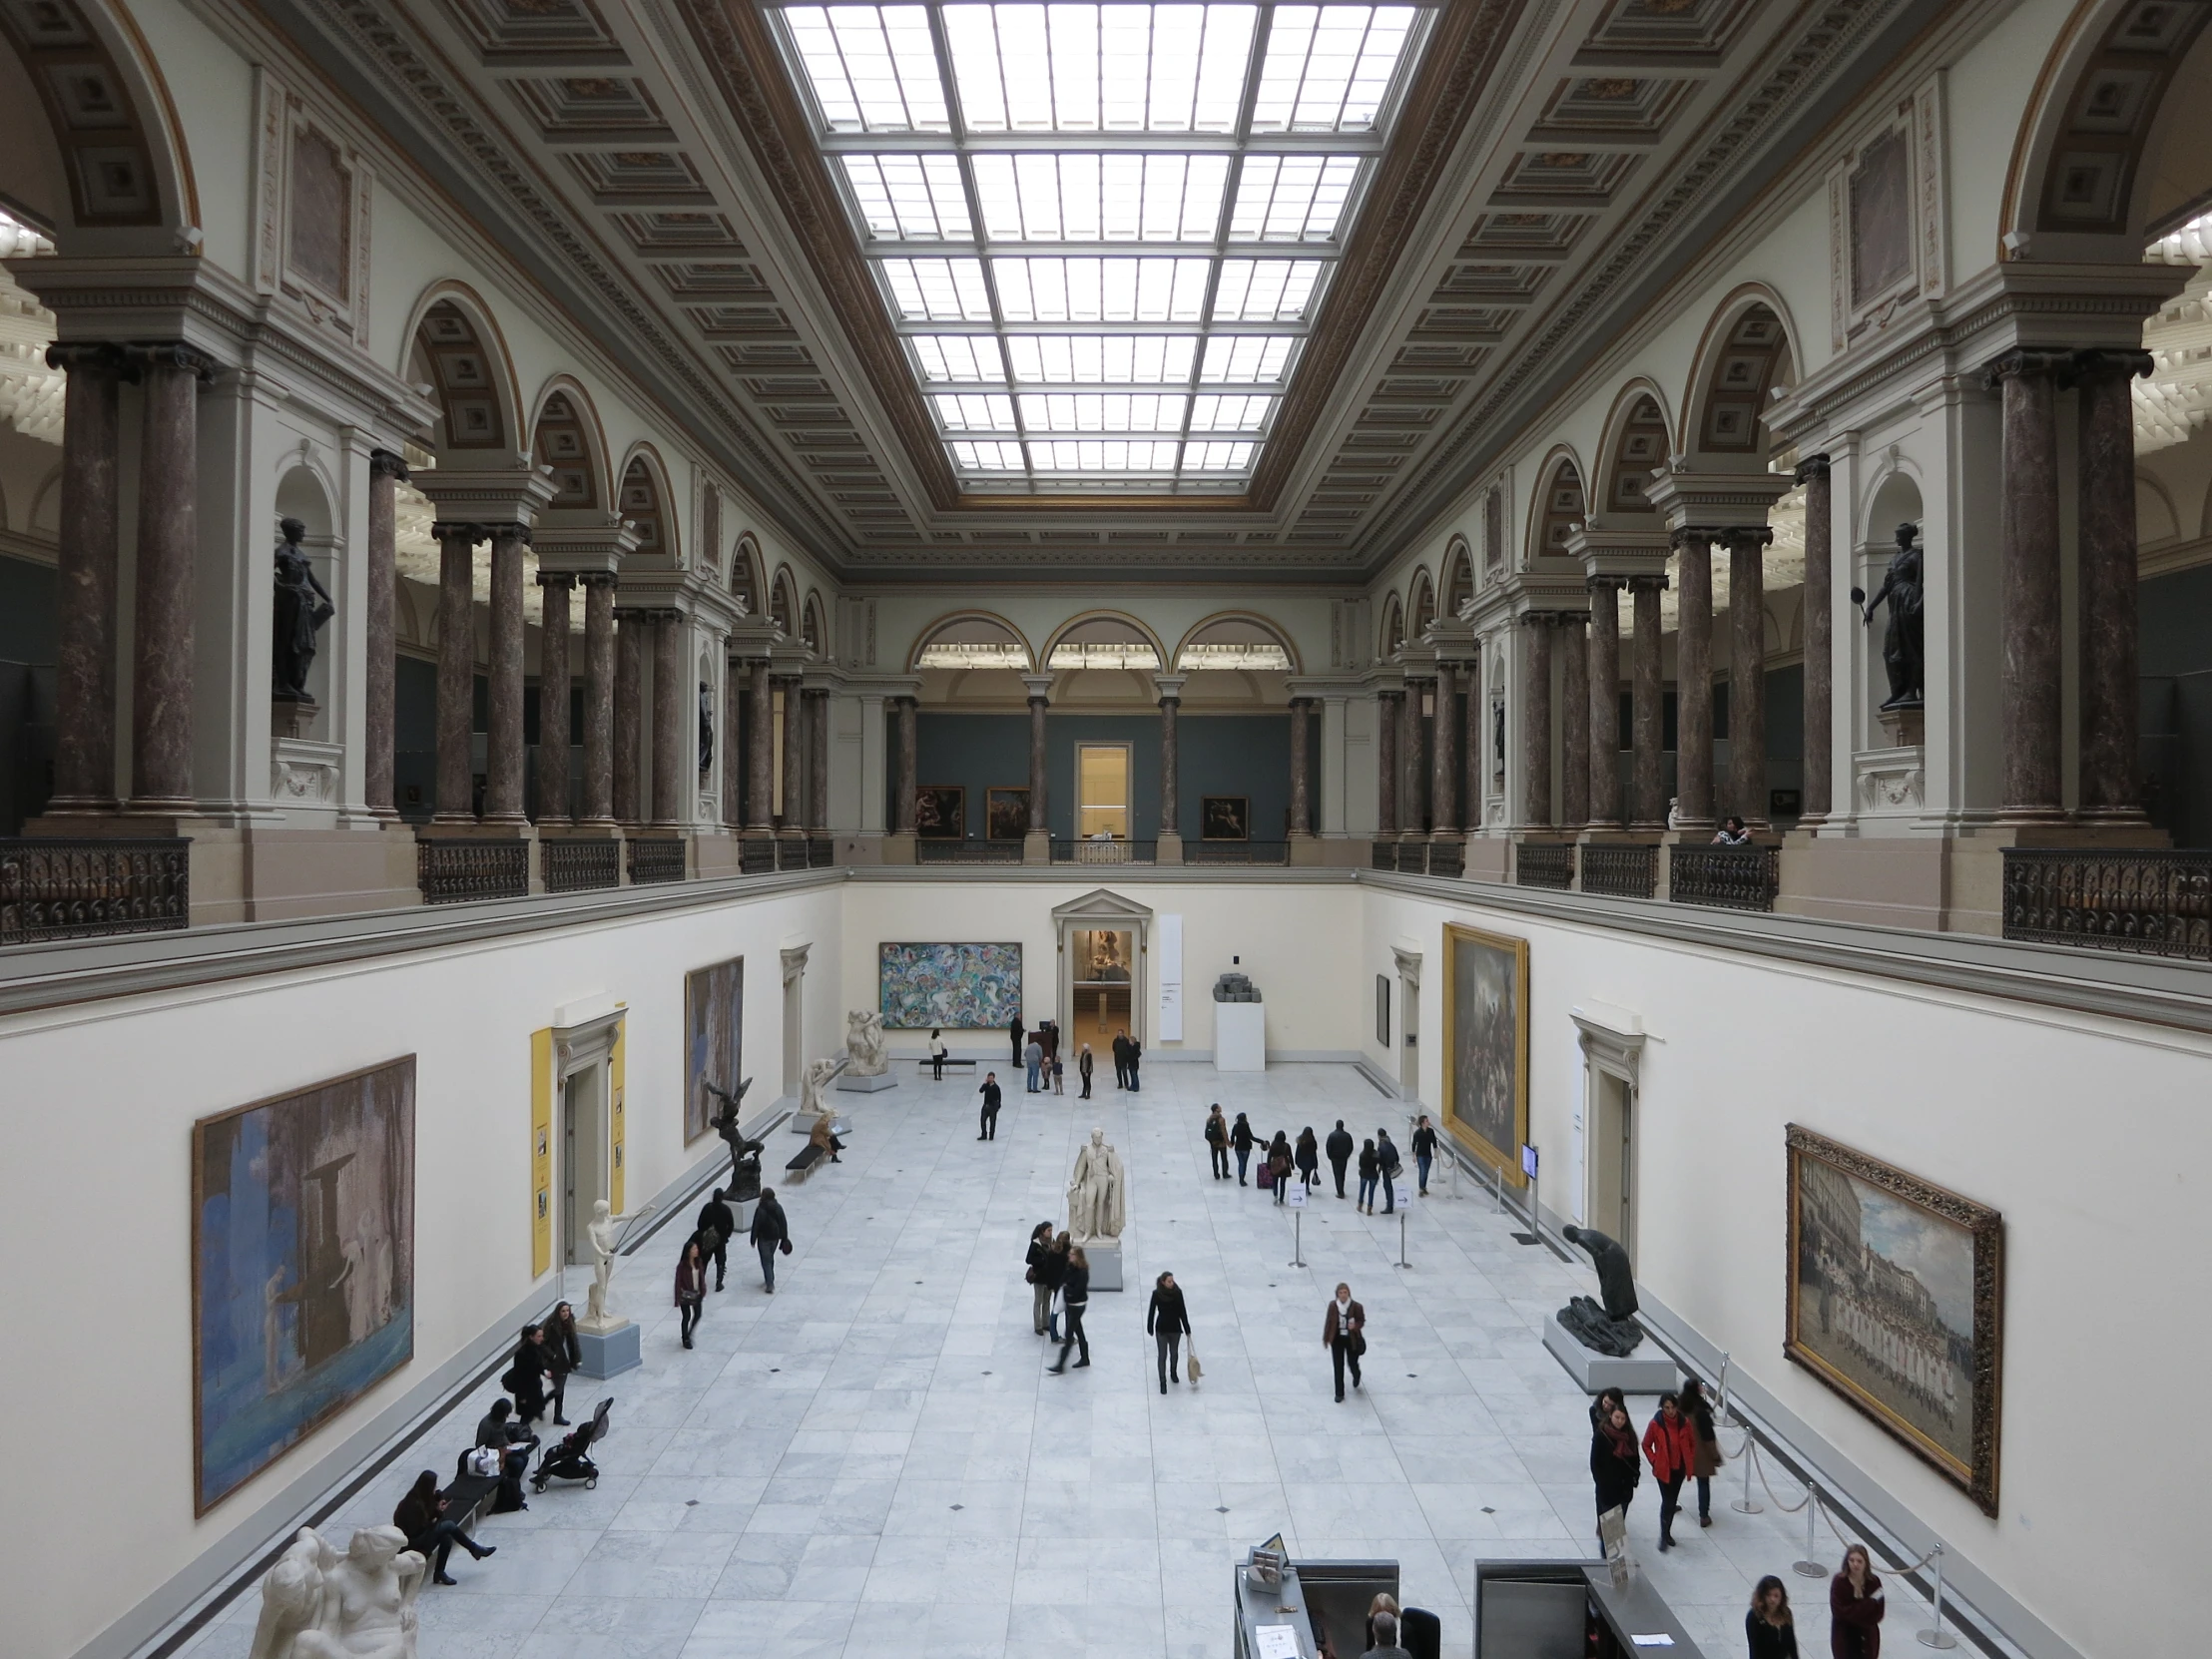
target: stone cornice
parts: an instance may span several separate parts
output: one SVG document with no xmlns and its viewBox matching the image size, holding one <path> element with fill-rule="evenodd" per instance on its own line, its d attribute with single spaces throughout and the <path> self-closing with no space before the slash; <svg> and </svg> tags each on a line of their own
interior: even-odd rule
<svg viewBox="0 0 2212 1659">
<path fill-rule="evenodd" d="M 529 529 L 557 489 L 548 469 L 533 467 L 515 467 L 481 470 L 442 466 L 414 473 L 414 486 L 437 507 L 440 521 L 473 521 L 488 526 L 512 522 Z"/>
</svg>

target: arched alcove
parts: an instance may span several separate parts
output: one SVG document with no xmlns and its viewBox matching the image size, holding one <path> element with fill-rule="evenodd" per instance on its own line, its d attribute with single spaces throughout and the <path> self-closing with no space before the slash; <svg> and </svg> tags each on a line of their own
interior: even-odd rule
<svg viewBox="0 0 2212 1659">
<path fill-rule="evenodd" d="M 1464 536 L 1454 535 L 1448 543 L 1443 565 L 1444 575 L 1441 590 L 1440 614 L 1447 618 L 1458 618 L 1462 606 L 1472 601 L 1474 589 L 1474 577 L 1469 547 Z"/>
<path fill-rule="evenodd" d="M 521 440 L 520 399 L 511 359 L 487 305 L 465 284 L 448 282 L 435 285 L 419 304 L 419 314 L 408 344 L 407 378 L 428 385 L 440 415 L 431 434 L 432 453 L 466 455 L 472 465 L 501 464 L 488 458 L 514 454 Z"/>
<path fill-rule="evenodd" d="M 1402 602 L 1397 594 L 1391 593 L 1384 601 L 1379 634 L 1380 656 L 1387 660 L 1402 647 L 1405 637 Z"/>
<path fill-rule="evenodd" d="M 281 537 L 281 520 L 296 519 L 306 527 L 299 543 L 325 593 L 333 595 L 343 586 L 337 571 L 339 551 L 335 517 L 328 488 L 316 469 L 306 464 L 293 464 L 280 476 L 275 498 L 277 522 L 268 526 L 271 548 Z M 307 678 L 306 691 L 316 707 L 311 726 L 297 736 L 327 739 L 333 660 L 342 643 L 343 633 L 326 625 L 317 635 L 316 650 Z"/>
<path fill-rule="evenodd" d="M 638 541 L 637 558 L 663 558 L 676 565 L 682 562 L 673 504 L 665 472 L 658 455 L 650 445 L 636 445 L 625 462 L 620 489 L 620 514 L 635 527 Z"/>
<path fill-rule="evenodd" d="M 1586 498 L 1581 467 L 1571 452 L 1560 450 L 1547 460 L 1540 487 L 1531 503 L 1532 519 L 1530 538 L 1535 557 L 1568 557 L 1567 536 L 1587 515 Z"/>
<path fill-rule="evenodd" d="M 1717 307 L 1700 347 L 1684 406 L 1689 412 L 1681 438 L 1682 448 L 1716 467 L 1764 468 L 1773 444 L 1765 419 L 1771 389 L 1791 383 L 1798 358 L 1779 298 L 1763 286 L 1749 285 L 1731 294 Z"/>
<path fill-rule="evenodd" d="M 540 396 L 529 447 L 535 464 L 552 467 L 556 493 L 548 504 L 548 512 L 603 513 L 609 497 L 605 438 L 597 413 L 584 387 L 564 375 L 549 383 Z"/>
<path fill-rule="evenodd" d="M 1603 479 L 1594 512 L 1601 513 L 1607 525 L 1648 521 L 1654 517 L 1646 492 L 1652 471 L 1666 461 L 1669 445 L 1669 427 L 1657 389 L 1645 380 L 1624 387 L 1608 419 L 1603 449 Z"/>
</svg>

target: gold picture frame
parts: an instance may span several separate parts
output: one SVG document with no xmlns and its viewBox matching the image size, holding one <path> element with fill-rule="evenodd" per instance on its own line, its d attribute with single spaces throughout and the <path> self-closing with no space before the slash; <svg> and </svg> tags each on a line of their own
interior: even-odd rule
<svg viewBox="0 0 2212 1659">
<path fill-rule="evenodd" d="M 1997 1515 L 2001 1402 L 2003 1223 L 1999 1212 L 1793 1123 L 1787 1127 L 1788 1189 L 1785 1353 L 1968 1494 L 1987 1515 Z"/>
<path fill-rule="evenodd" d="M 1529 948 L 1527 939 L 1496 934 L 1449 922 L 1443 928 L 1443 982 L 1444 1049 L 1441 1057 L 1443 1124 L 1455 1139 L 1512 1185 L 1525 1185 L 1519 1152 L 1528 1135 Z"/>
</svg>

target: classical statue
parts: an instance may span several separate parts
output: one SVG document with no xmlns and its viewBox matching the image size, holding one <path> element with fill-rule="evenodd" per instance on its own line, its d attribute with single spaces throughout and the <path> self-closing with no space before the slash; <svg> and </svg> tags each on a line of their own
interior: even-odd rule
<svg viewBox="0 0 2212 1659">
<path fill-rule="evenodd" d="M 847 1070 L 854 1076 L 881 1076 L 889 1070 L 889 1061 L 885 1048 L 881 1015 L 877 1010 L 862 1009 L 848 1011 L 846 1036 Z"/>
<path fill-rule="evenodd" d="M 1638 1307 L 1630 1258 L 1624 1247 L 1599 1231 L 1570 1225 L 1562 1229 L 1562 1238 L 1590 1254 L 1599 1278 L 1602 1305 L 1587 1297 L 1575 1297 L 1557 1316 L 1562 1326 L 1586 1348 L 1618 1358 L 1631 1354 L 1645 1335 L 1635 1319 Z"/>
<path fill-rule="evenodd" d="M 627 1215 L 612 1215 L 609 1201 L 601 1199 L 594 1202 L 594 1218 L 585 1231 L 594 1260 L 593 1282 L 587 1293 L 587 1313 L 583 1325 L 599 1327 L 615 1323 L 608 1309 L 608 1291 L 614 1266 L 620 1228 L 632 1218 Z"/>
<path fill-rule="evenodd" d="M 1923 554 L 1917 543 L 1917 526 L 1907 522 L 1896 529 L 1898 550 L 1889 564 L 1882 587 L 1871 600 L 1856 586 L 1851 591 L 1853 602 L 1863 606 L 1863 624 L 1870 626 L 1873 612 L 1887 600 L 1890 611 L 1883 650 L 1891 694 L 1882 706 L 1883 710 L 1916 710 L 1924 707 L 1925 679 Z"/>
<path fill-rule="evenodd" d="M 712 685 L 701 681 L 699 688 L 699 745 L 698 772 L 703 775 L 711 771 L 715 750 L 714 703 Z"/>
<path fill-rule="evenodd" d="M 341 1557 L 310 1528 L 302 1528 L 263 1582 L 264 1604 L 250 1659 L 417 1659 L 417 1615 L 415 1601 L 428 1570 L 423 1556 L 406 1549 L 406 1536 L 393 1526 L 357 1527 Z"/>
<path fill-rule="evenodd" d="M 334 606 L 299 545 L 307 527 L 301 520 L 287 517 L 280 522 L 281 538 L 275 551 L 276 580 L 273 621 L 273 699 L 284 702 L 313 702 L 306 690 L 306 681 L 317 650 L 316 634 L 334 613 Z"/>
<path fill-rule="evenodd" d="M 830 1058 L 824 1057 L 810 1062 L 805 1069 L 801 1082 L 800 1114 L 833 1115 L 825 1098 L 830 1084 L 849 1062 L 848 1057 Z"/>
<path fill-rule="evenodd" d="M 726 1196 L 735 1204 L 758 1199 L 761 1183 L 759 1156 L 765 1149 L 765 1142 L 746 1138 L 740 1126 L 741 1102 L 752 1081 L 749 1077 L 741 1081 L 735 1095 L 702 1078 L 702 1086 L 711 1097 L 720 1103 L 718 1110 L 709 1122 L 729 1146 L 732 1163 L 731 1185 Z"/>
<path fill-rule="evenodd" d="M 1079 1151 L 1068 1186 L 1068 1229 L 1073 1243 L 1118 1242 L 1126 1222 L 1126 1179 L 1123 1165 L 1115 1149 L 1105 1142 L 1103 1128 L 1094 1128 L 1087 1143 Z"/>
</svg>

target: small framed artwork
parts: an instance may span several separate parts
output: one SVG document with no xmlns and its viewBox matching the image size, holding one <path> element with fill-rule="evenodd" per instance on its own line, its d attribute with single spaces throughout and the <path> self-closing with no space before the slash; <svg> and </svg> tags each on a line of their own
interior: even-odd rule
<svg viewBox="0 0 2212 1659">
<path fill-rule="evenodd" d="M 990 787 L 986 794 L 986 837 L 995 840 L 1012 840 L 1024 838 L 1029 827 L 1029 789 L 1025 787 Z"/>
<path fill-rule="evenodd" d="M 1770 793 L 1770 818 L 1792 818 L 1800 816 L 1802 811 L 1802 792 L 1795 789 L 1772 789 Z"/>
<path fill-rule="evenodd" d="M 1376 1038 L 1378 1045 L 1386 1050 L 1390 1042 L 1390 985 L 1387 975 L 1379 973 L 1376 977 Z"/>
<path fill-rule="evenodd" d="M 915 794 L 915 833 L 922 838 L 963 838 L 965 833 L 965 789 L 959 786 L 917 787 Z"/>
<path fill-rule="evenodd" d="M 1248 797 L 1207 796 L 1202 798 L 1202 838 L 1208 840 L 1250 840 L 1250 806 Z"/>
</svg>

